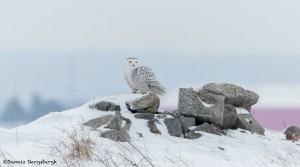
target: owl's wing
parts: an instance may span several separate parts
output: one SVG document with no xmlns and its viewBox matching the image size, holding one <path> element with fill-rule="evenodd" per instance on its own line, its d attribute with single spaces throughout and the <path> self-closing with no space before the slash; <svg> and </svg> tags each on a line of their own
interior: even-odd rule
<svg viewBox="0 0 300 167">
<path fill-rule="evenodd" d="M 137 68 L 137 78 L 140 82 L 148 85 L 149 89 L 153 92 L 161 95 L 165 93 L 165 89 L 159 82 L 156 78 L 155 74 L 154 73 L 149 67 L 145 66 L 140 66 L 142 67 Z"/>
</svg>

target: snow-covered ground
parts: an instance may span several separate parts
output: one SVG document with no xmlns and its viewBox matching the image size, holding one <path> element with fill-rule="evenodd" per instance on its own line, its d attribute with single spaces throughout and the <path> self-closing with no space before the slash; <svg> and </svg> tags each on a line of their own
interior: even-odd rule
<svg viewBox="0 0 300 167">
<path fill-rule="evenodd" d="M 56 164 L 40 165 L 43 166 L 67 166 L 63 158 L 63 154 L 56 154 L 55 150 L 64 150 L 60 144 L 62 142 L 69 143 L 70 139 L 66 133 L 76 130 L 86 136 L 90 136 L 95 143 L 93 152 L 100 157 L 113 157 L 117 152 L 122 152 L 122 148 L 127 148 L 127 152 L 123 150 L 127 155 L 132 154 L 133 159 L 141 166 L 148 164 L 144 161 L 138 161 L 144 157 L 135 153 L 132 145 L 144 155 L 149 162 L 155 166 L 192 166 L 196 167 L 201 166 L 220 166 L 224 167 L 241 166 L 290 166 L 295 167 L 300 166 L 300 142 L 296 142 L 286 141 L 284 134 L 266 130 L 265 136 L 261 136 L 244 130 L 229 130 L 228 135 L 224 136 L 220 136 L 204 133 L 202 137 L 195 140 L 173 137 L 168 134 L 167 129 L 161 119 L 158 128 L 162 133 L 159 135 L 150 133 L 146 120 L 141 120 L 135 119 L 133 114 L 126 109 L 125 102 L 140 96 L 131 94 L 117 96 L 97 98 L 82 106 L 68 111 L 51 113 L 27 125 L 8 130 L 0 127 L 0 166 L 5 166 L 5 160 L 18 161 L 26 164 L 14 164 L 10 166 L 33 166 L 33 164 L 28 164 L 28 160 L 37 161 L 51 161 L 55 160 Z M 121 106 L 121 115 L 130 119 L 133 123 L 129 132 L 131 139 L 131 145 L 125 143 L 119 144 L 110 140 L 99 137 L 99 132 L 95 131 L 88 127 L 82 129 L 81 125 L 88 120 L 109 114 L 114 115 L 114 112 L 103 112 L 88 108 L 90 105 L 102 100 L 109 101 Z M 79 162 L 84 166 L 105 166 L 98 161 L 88 161 Z M 123 162 L 124 167 L 127 162 Z M 139 134 L 144 135 L 141 138 Z M 117 162 L 122 163 L 120 159 Z"/>
</svg>

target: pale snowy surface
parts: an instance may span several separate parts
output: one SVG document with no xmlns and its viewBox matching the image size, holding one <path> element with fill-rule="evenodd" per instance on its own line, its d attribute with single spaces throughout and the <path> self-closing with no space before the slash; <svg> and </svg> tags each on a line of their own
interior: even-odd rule
<svg viewBox="0 0 300 167">
<path fill-rule="evenodd" d="M 19 128 L 9 130 L 0 128 L 0 145 L 1 151 L 9 154 L 10 160 L 34 160 L 38 161 L 55 159 L 58 163 L 54 166 L 66 166 L 58 157 L 51 156 L 49 147 L 57 145 L 60 140 L 66 141 L 70 140 L 66 136 L 63 130 L 72 131 L 72 129 L 80 129 L 81 124 L 91 119 L 110 114 L 114 114 L 114 112 L 103 112 L 88 108 L 90 105 L 102 100 L 113 102 L 121 106 L 121 110 L 122 116 L 131 119 L 133 124 L 129 132 L 132 143 L 142 151 L 147 153 L 155 166 L 175 166 L 169 161 L 165 157 L 173 157 L 174 161 L 179 160 L 186 162 L 182 164 L 178 162 L 178 166 L 215 166 L 230 167 L 234 166 L 238 167 L 243 166 L 293 166 L 295 167 L 300 165 L 300 142 L 296 142 L 286 141 L 284 134 L 266 130 L 266 136 L 261 136 L 247 131 L 246 133 L 241 129 L 229 131 L 227 136 L 220 136 L 204 133 L 202 137 L 195 140 L 173 137 L 169 135 L 162 119 L 159 120 L 158 128 L 163 133 L 160 135 L 149 133 L 146 120 L 137 120 L 132 113 L 128 111 L 125 105 L 126 101 L 139 97 L 139 95 L 124 95 L 98 98 L 78 108 L 58 113 L 51 113 L 27 125 L 18 127 Z M 83 130 L 90 134 L 97 145 L 97 149 L 108 149 L 111 151 L 118 151 L 115 146 L 117 144 L 108 139 L 100 138 L 98 132 L 87 127 Z M 85 166 L 102 166 L 93 162 L 87 161 L 82 164 Z M 4 165 L 3 163 L 4 157 L 0 156 L 0 166 Z M 142 133 L 144 137 L 139 137 L 138 133 Z M 25 164 L 19 166 L 33 166 Z M 16 130 L 18 133 L 18 142 L 17 139 Z M 246 112 L 241 109 L 239 112 Z"/>
</svg>

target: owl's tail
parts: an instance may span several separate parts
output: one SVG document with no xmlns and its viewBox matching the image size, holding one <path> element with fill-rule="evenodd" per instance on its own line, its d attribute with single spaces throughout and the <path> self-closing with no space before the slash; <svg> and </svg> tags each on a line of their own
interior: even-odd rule
<svg viewBox="0 0 300 167">
<path fill-rule="evenodd" d="M 162 86 L 159 82 L 155 82 L 149 85 L 151 86 L 149 87 L 151 92 L 155 93 L 159 95 L 164 95 L 166 92 L 166 90 L 164 86 Z"/>
</svg>

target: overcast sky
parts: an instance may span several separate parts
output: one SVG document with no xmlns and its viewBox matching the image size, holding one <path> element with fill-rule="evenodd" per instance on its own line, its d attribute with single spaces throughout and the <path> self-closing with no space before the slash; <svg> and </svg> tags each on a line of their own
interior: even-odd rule
<svg viewBox="0 0 300 167">
<path fill-rule="evenodd" d="M 1 22 L 0 31 L 0 49 L 4 51 L 62 51 L 66 52 L 91 51 L 108 52 L 123 51 L 136 53 L 153 51 L 167 53 L 199 56 L 200 54 L 241 55 L 261 54 L 268 55 L 276 55 L 299 54 L 300 26 L 299 20 L 300 16 L 300 1 L 294 0 L 283 1 L 279 0 L 249 0 L 245 1 L 235 0 L 196 0 L 184 1 L 180 0 L 148 1 L 133 0 L 125 1 L 77 0 L 30 0 L 8 1 L 0 0 L 0 18 Z"/>
<path fill-rule="evenodd" d="M 139 57 L 143 63 L 153 68 L 158 78 L 170 91 L 174 91 L 180 86 L 189 84 L 196 85 L 211 82 L 227 82 L 246 85 L 276 85 L 282 88 L 291 94 L 295 94 L 293 90 L 300 84 L 300 79 L 297 75 L 300 70 L 300 49 L 299 45 L 300 41 L 300 1 L 264 0 L 241 1 L 237 0 L 213 0 L 207 1 L 199 0 L 181 1 L 177 0 L 153 1 L 132 0 L 128 1 L 72 0 L 32 0 L 6 1 L 0 0 L 0 56 L 1 68 L 0 106 L 13 95 L 15 82 L 17 86 L 17 95 L 27 104 L 32 93 L 39 93 L 46 98 L 57 98 L 65 101 L 80 100 L 85 101 L 94 97 L 127 93 L 129 89 L 123 78 L 123 62 L 126 57 Z"/>
</svg>

